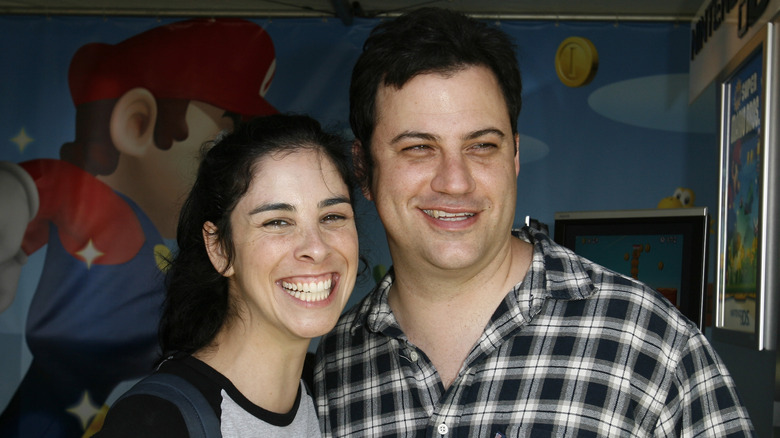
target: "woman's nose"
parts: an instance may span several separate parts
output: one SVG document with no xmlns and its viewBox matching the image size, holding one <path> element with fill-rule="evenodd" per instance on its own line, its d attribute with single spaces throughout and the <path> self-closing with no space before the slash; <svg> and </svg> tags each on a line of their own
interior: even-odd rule
<svg viewBox="0 0 780 438">
<path fill-rule="evenodd" d="M 319 227 L 312 227 L 305 230 L 301 233 L 300 241 L 294 250 L 296 259 L 316 263 L 323 261 L 328 255 L 331 249 L 330 245 L 326 242 L 323 232 Z"/>
</svg>

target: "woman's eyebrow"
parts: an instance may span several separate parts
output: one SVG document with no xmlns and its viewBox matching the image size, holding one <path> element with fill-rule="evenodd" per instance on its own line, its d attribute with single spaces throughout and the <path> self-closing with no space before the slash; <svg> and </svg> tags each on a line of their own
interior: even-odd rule
<svg viewBox="0 0 780 438">
<path fill-rule="evenodd" d="M 249 215 L 252 215 L 270 211 L 287 211 L 292 212 L 297 210 L 294 205 L 287 203 L 279 202 L 277 203 L 267 203 L 256 207 L 249 212 Z M 350 203 L 350 199 L 346 196 L 337 196 L 335 197 L 329 198 L 319 202 L 317 207 L 323 208 L 344 203 Z"/>
<path fill-rule="evenodd" d="M 296 210 L 294 206 L 290 204 L 286 203 L 266 203 L 252 209 L 249 213 L 249 215 L 252 215 L 269 211 L 274 211 L 278 210 L 285 211 L 294 211 Z"/>
<path fill-rule="evenodd" d="M 318 204 L 320 208 L 323 208 L 344 203 L 350 204 L 350 200 L 348 197 L 344 196 L 337 196 L 335 197 L 326 199 L 322 201 Z"/>
</svg>

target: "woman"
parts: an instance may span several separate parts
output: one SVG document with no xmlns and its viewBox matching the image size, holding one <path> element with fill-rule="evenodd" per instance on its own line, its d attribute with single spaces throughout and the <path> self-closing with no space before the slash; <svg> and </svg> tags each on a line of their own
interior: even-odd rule
<svg viewBox="0 0 780 438">
<path fill-rule="evenodd" d="M 300 377 L 310 340 L 327 332 L 334 326 L 354 286 L 358 262 L 358 243 L 352 203 L 352 182 L 343 140 L 322 131 L 318 123 L 307 116 L 273 115 L 238 125 L 232 133 L 218 139 L 202 161 L 192 190 L 183 207 L 177 229 L 178 252 L 167 274 L 167 298 L 160 326 L 160 339 L 165 358 L 156 372 L 181 377 L 203 395 L 217 416 L 222 436 L 320 436 L 313 403 Z M 148 394 L 125 395 L 110 409 L 100 436 L 189 436 L 183 412 L 168 399 Z"/>
</svg>

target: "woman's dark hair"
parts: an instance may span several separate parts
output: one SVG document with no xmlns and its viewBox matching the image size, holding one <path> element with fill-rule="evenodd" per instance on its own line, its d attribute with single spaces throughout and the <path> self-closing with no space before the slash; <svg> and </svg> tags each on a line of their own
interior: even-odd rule
<svg viewBox="0 0 780 438">
<path fill-rule="evenodd" d="M 177 230 L 178 251 L 169 266 L 166 276 L 167 293 L 159 329 L 159 337 L 163 354 L 178 351 L 192 353 L 210 344 L 220 329 L 234 314 L 228 294 L 228 279 L 214 268 L 207 253 L 202 230 L 208 220 L 217 227 L 217 238 L 231 266 L 235 256 L 230 219 L 231 212 L 250 187 L 257 162 L 268 155 L 280 152 L 292 153 L 301 150 L 316 150 L 331 161 L 347 185 L 352 201 L 354 186 L 344 139 L 335 134 L 325 132 L 317 121 L 307 116 L 278 114 L 254 119 L 238 124 L 231 133 L 217 138 L 205 155 L 199 167 L 195 183 L 181 210 Z"/>
<path fill-rule="evenodd" d="M 512 133 L 517 134 L 517 121 L 521 106 L 521 78 L 514 45 L 506 33 L 485 23 L 451 10 L 436 8 L 421 8 L 375 27 L 364 44 L 362 53 L 353 69 L 350 90 L 350 123 L 355 136 L 361 143 L 362 156 L 357 157 L 360 182 L 364 187 L 371 181 L 373 166 L 370 145 L 376 122 L 376 96 L 380 85 L 400 88 L 417 75 L 435 73 L 448 75 L 473 66 L 484 66 L 491 70 L 496 77 L 506 102 Z"/>
</svg>

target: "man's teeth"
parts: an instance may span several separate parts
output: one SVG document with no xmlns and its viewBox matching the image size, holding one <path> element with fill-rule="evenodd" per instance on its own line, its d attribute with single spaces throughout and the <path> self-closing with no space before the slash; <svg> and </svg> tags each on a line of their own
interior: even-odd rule
<svg viewBox="0 0 780 438">
<path fill-rule="evenodd" d="M 449 213 L 444 211 L 436 210 L 422 210 L 428 215 L 437 219 L 447 220 L 451 221 L 455 221 L 464 220 L 470 217 L 474 216 L 474 213 L 465 213 L 467 212 L 459 213 Z"/>
<path fill-rule="evenodd" d="M 331 292 L 332 280 L 328 279 L 319 282 L 303 283 L 295 283 L 284 281 L 282 281 L 282 285 L 288 294 L 298 299 L 308 302 L 314 302 L 321 301 L 327 298 Z"/>
</svg>

